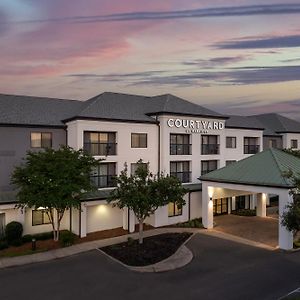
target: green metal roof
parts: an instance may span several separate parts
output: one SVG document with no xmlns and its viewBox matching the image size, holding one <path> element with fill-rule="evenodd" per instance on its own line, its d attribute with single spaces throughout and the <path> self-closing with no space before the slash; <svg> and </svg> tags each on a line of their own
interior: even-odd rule
<svg viewBox="0 0 300 300">
<path fill-rule="evenodd" d="M 15 191 L 9 191 L 5 192 L 1 192 L 0 195 L 0 204 L 8 204 L 15 203 L 17 202 L 16 197 L 17 192 Z"/>
<path fill-rule="evenodd" d="M 293 186 L 291 180 L 283 176 L 283 172 L 291 170 L 295 174 L 300 173 L 300 159 L 281 150 L 271 148 L 242 160 L 236 162 L 220 169 L 218 169 L 202 176 L 199 179 L 203 181 L 213 181 L 217 182 L 241 184 L 277 187 L 290 188 Z"/>
</svg>

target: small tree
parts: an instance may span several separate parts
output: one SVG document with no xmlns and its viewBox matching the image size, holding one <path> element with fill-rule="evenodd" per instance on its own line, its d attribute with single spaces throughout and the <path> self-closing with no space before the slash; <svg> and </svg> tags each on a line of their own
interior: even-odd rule
<svg viewBox="0 0 300 300">
<path fill-rule="evenodd" d="M 292 174 L 294 173 L 290 171 L 284 173 L 284 176 L 288 178 L 292 181 L 294 187 L 290 192 L 293 196 L 293 202 L 288 204 L 286 207 L 286 211 L 282 214 L 281 219 L 281 224 L 287 228 L 287 229 L 293 233 L 294 237 L 296 236 L 299 231 L 300 233 L 300 178 L 298 173 L 298 175 Z"/>
<path fill-rule="evenodd" d="M 12 183 L 16 185 L 19 189 L 17 196 L 19 202 L 16 207 L 24 209 L 26 207 L 36 209 L 43 208 L 47 214 L 52 225 L 54 241 L 58 241 L 61 221 L 67 209 L 75 208 L 80 209 L 81 205 L 80 201 L 82 194 L 93 190 L 94 188 L 90 180 L 90 173 L 93 167 L 97 166 L 99 162 L 92 157 L 81 150 L 77 151 L 69 147 L 63 146 L 57 150 L 49 149 L 39 152 L 28 152 L 25 164 L 15 168 L 12 177 Z"/>
<path fill-rule="evenodd" d="M 122 209 L 126 207 L 130 210 L 132 210 L 137 218 L 139 223 L 139 243 L 143 244 L 143 224 L 146 218 L 153 214 L 159 207 L 164 206 L 171 202 L 175 203 L 181 208 L 185 203 L 183 197 L 187 192 L 177 178 L 163 175 L 155 176 L 149 172 L 148 163 L 146 169 L 144 164 L 139 159 L 136 172 L 130 176 L 127 175 L 127 166 L 116 179 L 117 188 L 112 191 L 108 200 L 108 202 L 114 201 L 113 205 Z"/>
</svg>

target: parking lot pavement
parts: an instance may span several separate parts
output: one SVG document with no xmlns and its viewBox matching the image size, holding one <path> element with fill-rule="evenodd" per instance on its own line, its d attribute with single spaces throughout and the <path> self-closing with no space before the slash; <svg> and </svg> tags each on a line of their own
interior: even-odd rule
<svg viewBox="0 0 300 300">
<path fill-rule="evenodd" d="M 12 300 L 24 298 L 50 300 L 87 299 L 170 299 L 174 300 L 191 299 L 265 299 L 278 299 L 300 286 L 300 252 L 289 254 L 257 248 L 214 237 L 200 234 L 196 234 L 187 245 L 194 255 L 192 262 L 183 268 L 174 271 L 162 273 L 140 273 L 132 272 L 95 250 L 73 256 L 52 261 L 0 270 L 0 282 L 1 300 Z"/>
</svg>

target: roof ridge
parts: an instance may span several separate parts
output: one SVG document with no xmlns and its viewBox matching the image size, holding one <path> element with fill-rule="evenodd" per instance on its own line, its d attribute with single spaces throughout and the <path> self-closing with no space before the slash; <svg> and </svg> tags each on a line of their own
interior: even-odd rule
<svg viewBox="0 0 300 300">
<path fill-rule="evenodd" d="M 275 152 L 281 152 L 281 153 L 283 152 L 284 154 L 284 151 L 278 149 L 270 148 L 269 148 L 273 158 L 275 161 L 278 167 L 278 168 L 281 172 L 282 177 L 287 185 L 288 183 L 289 185 L 289 182 L 286 177 L 283 176 L 283 173 L 284 171 L 281 164 L 278 159 L 276 155 L 275 156 Z"/>
</svg>

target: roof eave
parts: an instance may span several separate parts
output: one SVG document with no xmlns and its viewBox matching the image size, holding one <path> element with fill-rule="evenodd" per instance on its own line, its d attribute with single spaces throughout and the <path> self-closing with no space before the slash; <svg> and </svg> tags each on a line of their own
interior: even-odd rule
<svg viewBox="0 0 300 300">
<path fill-rule="evenodd" d="M 226 120 L 230 118 L 225 116 L 219 115 L 221 116 L 211 115 L 200 114 L 186 113 L 182 113 L 167 111 L 159 111 L 157 112 L 153 112 L 147 113 L 145 114 L 149 116 L 156 115 L 167 115 L 184 116 L 202 117 L 216 119 L 222 119 Z"/>
</svg>

